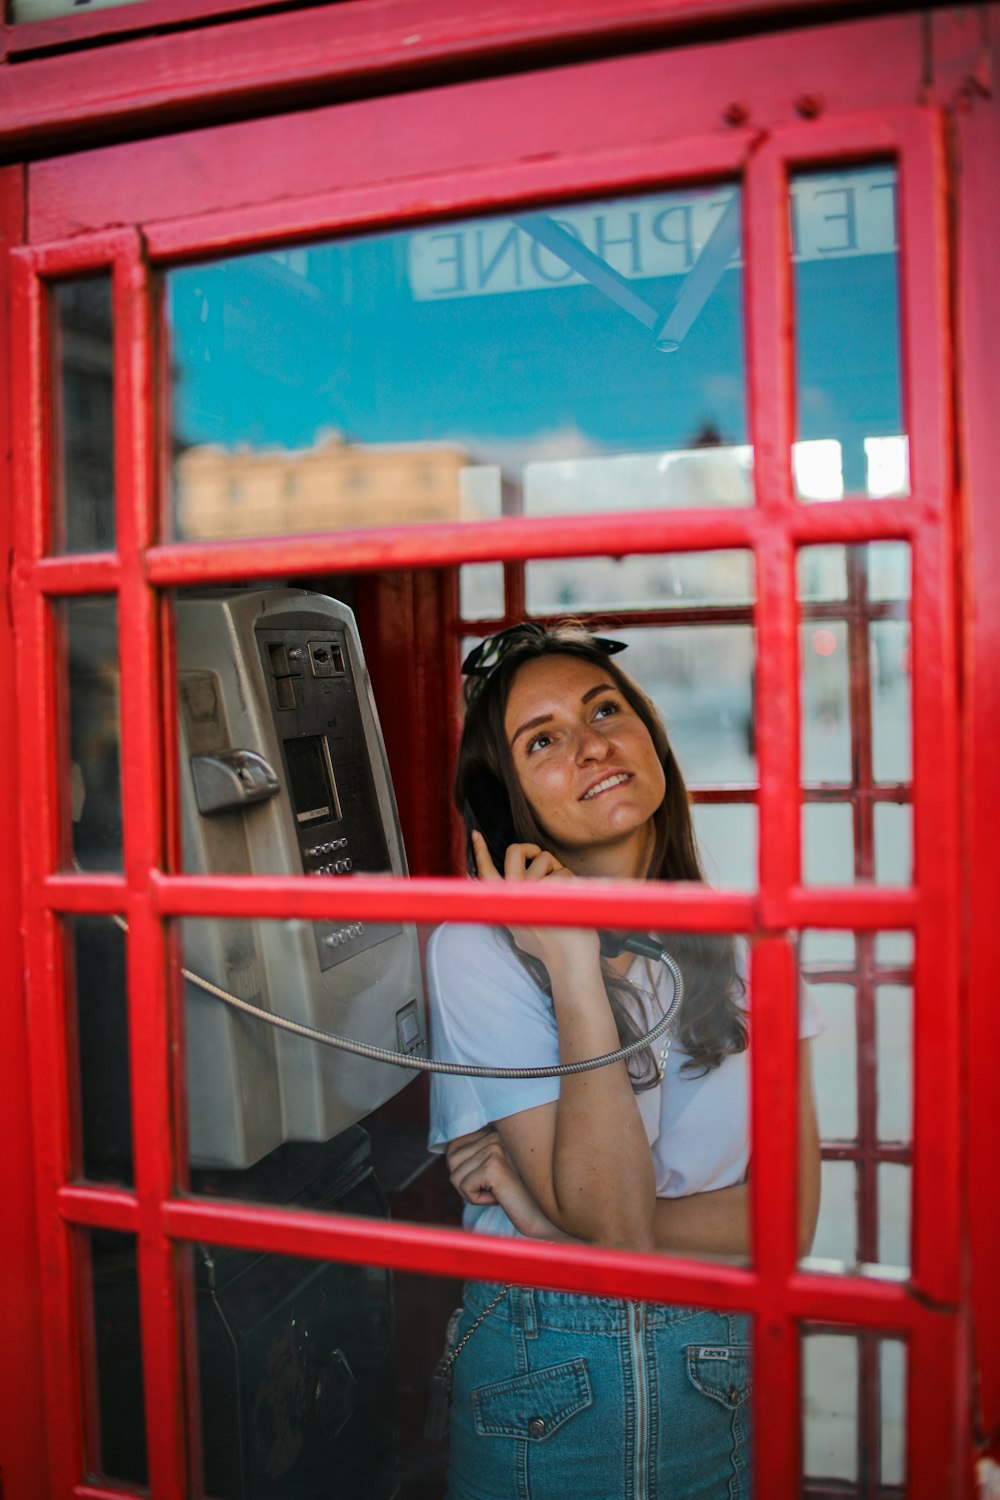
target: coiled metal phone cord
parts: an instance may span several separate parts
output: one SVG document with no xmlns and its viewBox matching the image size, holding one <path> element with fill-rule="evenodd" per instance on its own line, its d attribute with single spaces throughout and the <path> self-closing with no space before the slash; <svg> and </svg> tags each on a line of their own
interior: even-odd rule
<svg viewBox="0 0 1000 1500">
<path fill-rule="evenodd" d="M 231 993 L 185 968 L 181 970 L 183 977 L 198 988 L 232 1007 L 289 1033 L 356 1055 L 410 1070 L 473 1077 L 522 1079 L 555 1077 L 592 1071 L 628 1058 L 666 1036 L 658 1064 L 661 1078 L 670 1045 L 672 1027 L 683 1001 L 684 983 L 679 966 L 667 951 L 663 950 L 659 957 L 672 975 L 674 991 L 670 1004 L 661 1018 L 646 1034 L 625 1046 L 597 1057 L 574 1063 L 548 1066 L 498 1067 L 456 1063 L 404 1054 L 308 1026 L 262 1008 Z M 127 922 L 116 914 L 111 919 L 125 932 L 129 931 Z"/>
</svg>

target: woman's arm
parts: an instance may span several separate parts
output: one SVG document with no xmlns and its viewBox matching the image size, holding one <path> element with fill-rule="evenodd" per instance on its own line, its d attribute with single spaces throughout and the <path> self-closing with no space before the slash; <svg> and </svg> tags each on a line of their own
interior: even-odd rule
<svg viewBox="0 0 1000 1500">
<path fill-rule="evenodd" d="M 465 1200 L 474 1204 L 499 1203 L 519 1231 L 531 1239 L 576 1240 L 549 1219 L 525 1185 L 507 1153 L 496 1127 L 491 1126 L 451 1142 L 446 1150 L 452 1183 Z M 745 1256 L 749 1251 L 749 1186 L 745 1182 L 722 1189 L 656 1200 L 654 1212 L 655 1247 L 675 1254 Z M 799 1042 L 799 1185 L 798 1189 L 799 1255 L 807 1255 L 811 1247 L 818 1215 L 820 1191 L 820 1151 L 813 1096 L 810 1041 Z"/>
<path fill-rule="evenodd" d="M 476 1206 L 499 1204 L 520 1234 L 529 1238 L 570 1242 L 573 1238 L 555 1226 L 545 1215 L 524 1184 L 505 1150 L 495 1127 L 491 1125 L 451 1141 L 447 1146 L 446 1157 L 452 1185 L 465 1201 Z"/>
<path fill-rule="evenodd" d="M 529 1193 L 554 1227 L 575 1238 L 625 1248 L 654 1249 L 655 1181 L 651 1153 L 625 1063 L 619 1062 L 585 1073 L 562 1076 L 558 1100 L 494 1122 L 503 1145 Z M 562 1063 L 581 1061 L 616 1050 L 620 1043 L 603 979 L 597 934 L 586 930 L 519 926 L 511 931 L 518 948 L 543 962 L 549 974 Z M 533 845 L 512 845 L 507 850 L 504 878 L 499 875 L 480 836 L 474 840 L 481 878 L 536 881 L 573 878 L 553 856 Z"/>
<path fill-rule="evenodd" d="M 674 1253 L 711 1254 L 745 1256 L 750 1250 L 749 1213 L 749 1185 L 742 1183 L 731 1187 L 674 1198 L 657 1198 L 655 1216 L 655 1235 L 657 1248 Z M 812 1085 L 811 1042 L 803 1039 L 799 1044 L 798 1222 L 798 1249 L 800 1257 L 808 1254 L 814 1237 L 820 1198 L 820 1152 Z"/>
</svg>

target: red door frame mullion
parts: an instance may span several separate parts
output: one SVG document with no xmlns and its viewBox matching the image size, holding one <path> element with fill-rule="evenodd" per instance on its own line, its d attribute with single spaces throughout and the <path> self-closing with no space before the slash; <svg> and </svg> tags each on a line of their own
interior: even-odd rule
<svg viewBox="0 0 1000 1500">
<path fill-rule="evenodd" d="M 149 1483 L 161 1500 L 183 1500 L 188 1493 L 183 1372 L 180 1353 L 181 1305 L 175 1248 L 166 1231 L 161 1207 L 175 1191 L 172 1003 L 166 935 L 151 898 L 151 868 L 161 866 L 164 843 L 164 703 L 160 665 L 158 599 L 145 577 L 144 553 L 156 534 L 155 502 L 154 350 L 151 286 L 140 237 L 132 231 L 124 240 L 114 262 L 116 540 L 122 569 L 119 596 L 119 647 L 123 705 L 121 768 L 129 932 L 127 947 L 129 1036 L 135 1176 L 138 1205 L 138 1269 Z"/>
<path fill-rule="evenodd" d="M 4 1280 L 6 1293 L 0 1315 L 0 1339 L 6 1354 L 0 1365 L 0 1406 L 8 1428 L 3 1465 L 5 1481 L 13 1492 L 24 1494 L 46 1474 L 43 1410 L 43 1357 L 39 1339 L 41 1291 L 37 1242 L 39 1193 L 34 1171 L 29 1076 L 30 1051 L 22 953 L 23 909 L 22 822 L 31 819 L 19 796 L 10 797 L 0 840 L 0 852 L 5 878 L 5 899 L 0 910 L 5 1073 L 0 1094 L 0 1139 L 4 1144 L 0 1165 L 0 1199 L 4 1206 Z M 17 698 L 13 600 L 9 595 L 0 619 L 0 696 L 8 706 L 8 731 L 2 743 L 2 776 L 8 787 L 18 786 Z M 3 250 L 23 243 L 26 206 L 25 169 L 19 166 L 0 167 L 0 246 Z M 0 445 L 7 494 L 13 491 L 10 454 L 19 414 L 13 410 L 11 385 L 0 407 Z M 4 252 L 0 266 L 0 346 L 11 350 L 16 344 L 11 325 L 11 261 Z M 0 554 L 15 555 L 15 509 L 7 503 L 0 517 Z"/>
<path fill-rule="evenodd" d="M 754 483 L 757 506 L 765 525 L 755 553 L 756 579 L 755 721 L 759 787 L 758 816 L 760 906 L 768 926 L 768 914 L 800 880 L 798 628 L 794 546 L 787 524 L 793 505 L 790 464 L 793 415 L 789 230 L 785 171 L 778 152 L 764 148 L 750 157 L 744 177 L 744 247 L 750 441 L 754 444 Z M 801 1384 L 797 1325 L 788 1306 L 788 1285 L 798 1257 L 798 1031 L 794 953 L 787 939 L 771 937 L 754 945 L 751 978 L 751 1159 L 767 1167 L 750 1173 L 753 1262 L 761 1282 L 755 1305 L 753 1419 L 755 1431 L 769 1437 L 754 1444 L 754 1490 L 761 1495 L 794 1495 L 801 1471 Z"/>
<path fill-rule="evenodd" d="M 28 437 L 16 446 L 14 477 L 17 561 L 13 580 L 17 636 L 19 757 L 22 790 L 31 789 L 32 818 L 22 827 L 22 868 L 27 909 L 25 927 L 26 1001 L 31 1040 L 29 1053 L 37 1192 L 39 1257 L 43 1286 L 41 1313 L 47 1410 L 46 1429 L 50 1479 L 55 1494 L 68 1494 L 83 1471 L 85 1435 L 80 1389 L 82 1348 L 73 1241 L 76 1230 L 62 1220 L 58 1194 L 72 1172 L 69 1066 L 61 920 L 43 905 L 42 891 L 46 875 L 60 863 L 62 791 L 58 783 L 54 747 L 61 742 L 55 673 L 55 622 L 52 608 L 34 583 L 34 565 L 47 548 L 50 517 L 46 464 L 49 435 L 48 309 L 36 254 L 16 251 L 11 257 L 14 427 Z"/>
</svg>

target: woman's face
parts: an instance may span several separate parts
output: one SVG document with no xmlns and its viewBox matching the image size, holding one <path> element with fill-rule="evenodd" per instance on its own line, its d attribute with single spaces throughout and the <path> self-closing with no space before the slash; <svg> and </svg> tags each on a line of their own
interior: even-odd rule
<svg viewBox="0 0 1000 1500">
<path fill-rule="evenodd" d="M 603 668 L 573 656 L 554 654 L 526 663 L 515 675 L 507 701 L 504 725 L 517 778 L 553 853 L 577 873 L 640 877 L 645 873 L 653 841 L 652 817 L 666 793 L 664 773 L 648 728 Z"/>
</svg>

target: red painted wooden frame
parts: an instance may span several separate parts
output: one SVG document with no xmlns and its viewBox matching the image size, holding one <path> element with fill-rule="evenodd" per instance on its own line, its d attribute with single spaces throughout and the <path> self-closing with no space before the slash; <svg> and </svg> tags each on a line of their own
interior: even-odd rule
<svg viewBox="0 0 1000 1500">
<path fill-rule="evenodd" d="M 193 547 L 154 545 L 151 300 L 140 235 L 128 230 L 20 252 L 17 273 L 19 559 L 16 579 L 23 786 L 39 787 L 39 823 L 24 843 L 35 1113 L 42 1261 L 47 1273 L 48 1389 L 56 1492 L 99 1493 L 80 1485 L 83 1437 L 77 1374 L 81 1329 L 73 1292 L 72 1226 L 105 1225 L 138 1234 L 151 1489 L 170 1500 L 185 1493 L 182 1323 L 174 1245 L 195 1239 L 443 1274 L 463 1274 L 752 1310 L 756 1329 L 757 1486 L 762 1495 L 793 1494 L 799 1478 L 799 1322 L 804 1320 L 902 1333 L 909 1340 L 909 1493 L 917 1500 L 967 1493 L 964 1412 L 968 1404 L 961 1272 L 957 711 L 952 587 L 950 357 L 941 119 L 936 108 L 914 109 L 777 129 L 762 141 L 724 137 L 606 157 L 439 178 L 431 203 L 400 186 L 328 197 L 310 206 L 309 232 L 333 232 L 370 222 L 413 223 L 428 215 L 701 176 L 725 177 L 744 164 L 749 373 L 758 506 L 743 513 L 616 516 L 612 523 L 521 521 Z M 162 918 L 184 914 L 335 915 L 510 921 L 526 914 L 525 893 L 444 881 L 359 878 L 348 887 L 299 879 L 199 878 L 162 874 L 164 756 L 158 589 L 204 580 L 311 574 L 523 557 L 750 546 L 757 562 L 760 885 L 753 897 L 681 887 L 618 887 L 531 893 L 532 920 L 683 926 L 752 932 L 753 1076 L 753 1268 L 746 1270 L 659 1257 L 473 1238 L 460 1232 L 173 1198 L 177 1173 L 169 1066 L 172 1004 Z M 808 1274 L 795 1268 L 796 992 L 790 926 L 916 929 L 914 1265 L 909 1285 Z M 811 542 L 860 542 L 882 538 L 909 542 L 914 570 L 915 889 L 818 890 L 800 885 L 796 547 Z M 910 500 L 801 507 L 793 497 L 789 461 L 793 428 L 791 308 L 785 196 L 787 174 L 798 167 L 891 158 L 900 163 L 905 388 L 913 490 Z M 115 555 L 47 557 L 45 281 L 103 266 L 114 267 L 118 549 Z M 117 590 L 120 613 L 125 870 L 122 878 L 56 875 L 60 842 L 52 601 L 62 595 Z M 127 914 L 132 1068 L 145 1090 L 134 1101 L 135 1193 L 70 1185 L 69 1100 L 59 914 L 112 909 Z M 275 224 L 250 211 L 220 222 L 149 227 L 148 244 L 161 264 L 209 246 L 275 238 Z M 939 1399 L 946 1370 L 955 1406 Z"/>
<path fill-rule="evenodd" d="M 18 71 L 0 79 L 0 137 L 17 133 L 34 143 L 74 124 L 98 128 L 105 136 L 139 117 L 160 122 L 194 105 L 201 115 L 238 111 L 249 96 L 263 92 L 286 107 L 305 95 L 390 81 L 403 83 L 435 73 L 454 78 L 458 69 L 555 57 L 586 47 L 645 47 L 695 31 L 736 32 L 814 9 L 826 18 L 893 11 L 891 0 L 651 0 L 553 0 L 541 9 L 528 0 L 498 0 L 466 12 L 443 0 L 347 0 L 315 7 L 284 0 L 148 0 L 142 5 L 28 23 L 0 25 L 0 57 L 19 58 Z M 117 37 L 115 49 L 92 50 L 93 42 Z M 279 14 L 251 15 L 264 7 Z M 245 17 L 225 22 L 227 13 Z"/>
</svg>

